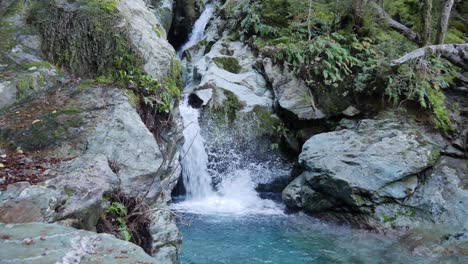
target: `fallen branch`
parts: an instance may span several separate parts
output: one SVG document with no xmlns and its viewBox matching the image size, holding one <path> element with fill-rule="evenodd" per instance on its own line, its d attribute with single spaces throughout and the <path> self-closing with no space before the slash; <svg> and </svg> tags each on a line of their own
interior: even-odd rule
<svg viewBox="0 0 468 264">
<path fill-rule="evenodd" d="M 434 45 L 421 48 L 415 50 L 409 53 L 398 59 L 391 62 L 391 66 L 397 66 L 405 63 L 411 60 L 418 58 L 423 57 L 430 54 L 436 54 L 442 56 L 454 64 L 464 69 L 468 69 L 468 43 L 464 44 L 448 44 Z"/>
<path fill-rule="evenodd" d="M 381 7 L 377 4 L 377 3 L 373 2 L 371 4 L 373 5 L 375 12 L 376 17 L 382 21 L 388 26 L 396 31 L 400 33 L 412 41 L 419 43 L 420 41 L 420 35 L 416 32 L 410 28 L 403 24 L 395 20 Z"/>
</svg>

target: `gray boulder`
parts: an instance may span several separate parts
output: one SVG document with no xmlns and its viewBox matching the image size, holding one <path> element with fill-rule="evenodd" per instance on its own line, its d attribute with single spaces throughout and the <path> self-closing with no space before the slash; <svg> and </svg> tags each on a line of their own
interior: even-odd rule
<svg viewBox="0 0 468 264">
<path fill-rule="evenodd" d="M 397 206 L 387 210 L 397 210 L 398 205 L 412 196 L 423 184 L 423 175 L 426 170 L 434 165 L 439 156 L 439 151 L 414 128 L 404 123 L 391 120 L 362 120 L 355 130 L 345 129 L 333 132 L 315 135 L 305 143 L 299 161 L 305 169 L 304 173 L 283 191 L 283 199 L 288 207 L 303 209 L 313 213 L 332 211 L 338 209 L 351 210 L 374 217 L 372 211 L 379 205 L 386 206 L 396 204 Z"/>
<path fill-rule="evenodd" d="M 150 256 L 144 252 L 141 248 L 134 244 L 117 239 L 111 235 L 103 234 L 98 234 L 86 231 L 82 231 L 71 228 L 53 224 L 33 223 L 28 224 L 0 224 L 0 232 L 1 236 L 0 241 L 0 263 L 76 263 L 158 263 Z"/>
</svg>

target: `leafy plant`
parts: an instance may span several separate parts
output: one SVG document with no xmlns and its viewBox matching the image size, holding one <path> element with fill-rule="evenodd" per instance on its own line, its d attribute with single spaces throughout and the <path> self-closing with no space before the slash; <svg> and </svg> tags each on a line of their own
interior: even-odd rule
<svg viewBox="0 0 468 264">
<path fill-rule="evenodd" d="M 447 88 L 452 83 L 455 76 L 455 71 L 440 59 L 435 57 L 430 57 L 426 59 L 412 61 L 400 66 L 395 74 L 387 76 L 387 85 L 384 93 L 395 103 L 403 99 L 416 101 L 424 108 L 431 109 L 434 115 L 434 123 L 435 127 L 441 130 L 445 133 L 449 133 L 451 130 L 450 121 L 446 107 L 444 102 L 445 98 L 441 90 Z"/>
<path fill-rule="evenodd" d="M 121 203 L 117 202 L 114 202 L 104 211 L 108 214 L 112 214 L 117 216 L 124 217 L 126 216 L 128 212 L 126 206 Z"/>
<path fill-rule="evenodd" d="M 123 240 L 128 241 L 130 241 L 132 237 L 128 229 L 127 224 L 125 219 L 126 215 L 127 217 L 128 211 L 124 204 L 123 204 L 119 202 L 113 202 L 105 211 L 106 214 L 110 216 L 110 217 L 113 222 L 117 222 L 119 226 L 119 230 Z"/>
</svg>

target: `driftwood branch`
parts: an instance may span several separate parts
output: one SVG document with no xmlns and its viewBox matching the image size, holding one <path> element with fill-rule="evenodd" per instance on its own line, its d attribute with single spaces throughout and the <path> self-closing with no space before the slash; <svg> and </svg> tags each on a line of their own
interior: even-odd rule
<svg viewBox="0 0 468 264">
<path fill-rule="evenodd" d="M 464 69 L 468 69 L 468 43 L 463 44 L 448 44 L 434 45 L 421 48 L 415 50 L 398 59 L 392 61 L 391 66 L 397 66 L 403 64 L 411 60 L 418 58 L 423 57 L 430 54 L 437 54 L 442 56 L 454 64 Z"/>
</svg>

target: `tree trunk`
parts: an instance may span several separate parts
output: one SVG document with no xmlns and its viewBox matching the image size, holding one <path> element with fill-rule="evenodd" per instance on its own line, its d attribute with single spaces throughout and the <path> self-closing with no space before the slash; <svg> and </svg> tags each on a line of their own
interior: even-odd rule
<svg viewBox="0 0 468 264">
<path fill-rule="evenodd" d="M 432 31 L 432 0 L 420 0 L 421 10 L 421 44 L 422 46 L 426 46 L 430 45 L 431 41 Z"/>
<path fill-rule="evenodd" d="M 361 25 L 362 23 L 362 18 L 364 14 L 364 9 L 367 2 L 367 0 L 353 0 L 352 3 L 352 9 L 354 18 L 357 25 Z"/>
<path fill-rule="evenodd" d="M 312 37 L 312 27 L 311 23 L 312 13 L 313 0 L 309 0 L 309 6 L 307 22 L 308 24 L 308 40 L 311 41 Z"/>
<path fill-rule="evenodd" d="M 448 28 L 451 12 L 454 2 L 454 0 L 445 0 L 439 20 L 438 25 L 436 39 L 436 44 L 443 44 L 445 40 L 446 35 Z"/>
</svg>

